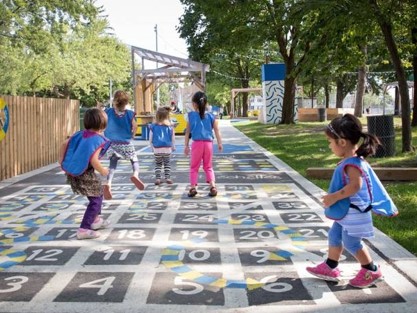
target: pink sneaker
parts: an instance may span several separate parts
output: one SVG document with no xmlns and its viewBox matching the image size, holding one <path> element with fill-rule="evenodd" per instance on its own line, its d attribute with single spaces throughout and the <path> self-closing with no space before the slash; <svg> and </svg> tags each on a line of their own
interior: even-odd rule
<svg viewBox="0 0 417 313">
<path fill-rule="evenodd" d="M 93 239 L 97 238 L 101 235 L 98 231 L 90 230 L 92 229 L 87 229 L 79 228 L 77 232 L 77 238 L 78 240 L 87 239 Z"/>
<path fill-rule="evenodd" d="M 307 267 L 306 270 L 311 274 L 317 277 L 327 281 L 339 281 L 340 271 L 338 268 L 332 269 L 324 262 L 314 267 Z"/>
<path fill-rule="evenodd" d="M 349 281 L 349 284 L 354 287 L 361 288 L 365 288 L 369 287 L 373 285 L 377 282 L 383 280 L 382 272 L 381 272 L 379 264 L 377 267 L 378 267 L 376 271 L 372 271 L 364 268 L 361 268 L 361 269 L 354 278 Z"/>
</svg>

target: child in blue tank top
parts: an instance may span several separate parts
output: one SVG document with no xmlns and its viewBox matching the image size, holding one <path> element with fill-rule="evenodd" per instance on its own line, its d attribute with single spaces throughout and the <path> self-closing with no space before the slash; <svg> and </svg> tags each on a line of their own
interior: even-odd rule
<svg viewBox="0 0 417 313">
<path fill-rule="evenodd" d="M 322 200 L 327 217 L 335 220 L 328 234 L 328 256 L 325 261 L 313 267 L 307 267 L 307 271 L 315 276 L 328 281 L 338 281 L 340 277 L 340 272 L 338 268 L 339 260 L 344 249 L 348 250 L 360 264 L 361 268 L 354 278 L 350 279 L 349 284 L 354 287 L 365 288 L 372 286 L 383 278 L 379 264 L 375 264 L 367 248 L 363 243 L 363 238 L 369 238 L 374 237 L 372 217 L 369 207 L 375 194 L 371 193 L 372 189 L 364 173 L 368 165 L 365 165 L 365 158 L 375 153 L 379 143 L 378 138 L 372 134 L 364 133 L 359 119 L 349 113 L 332 120 L 325 131 L 330 148 L 334 154 L 342 159 L 337 166 L 334 172 L 331 185 L 336 185 L 340 187 L 336 189 L 329 188 L 329 193 L 324 196 Z M 344 212 L 341 216 L 336 215 L 342 208 Z M 331 209 L 337 205 L 336 212 L 332 213 Z M 347 206 L 338 206 L 342 201 Z M 339 181 L 334 182 L 335 178 Z"/>
<path fill-rule="evenodd" d="M 114 93 L 113 107 L 105 109 L 108 119 L 108 125 L 104 133 L 106 137 L 111 141 L 111 145 L 107 153 L 107 157 L 110 159 L 109 174 L 107 178 L 107 182 L 104 188 L 104 198 L 108 200 L 112 199 L 111 186 L 115 171 L 119 160 L 124 159 L 130 160 L 132 166 L 133 172 L 131 180 L 139 190 L 144 190 L 144 183 L 139 178 L 139 162 L 132 139 L 135 134 L 137 126 L 135 116 L 135 112 L 126 108 L 129 102 L 129 97 L 126 92 L 119 90 Z"/>
<path fill-rule="evenodd" d="M 155 185 L 159 185 L 161 182 L 161 176 L 162 166 L 164 169 L 164 176 L 167 184 L 172 184 L 173 182 L 171 178 L 171 168 L 170 161 L 172 152 L 175 151 L 175 132 L 170 120 L 170 114 L 171 108 L 167 106 L 158 108 L 155 119 L 155 123 L 151 124 L 149 138 L 151 147 L 154 154 L 155 162 Z"/>
<path fill-rule="evenodd" d="M 213 154 L 213 143 L 214 135 L 216 138 L 219 151 L 223 151 L 222 140 L 218 124 L 218 119 L 217 121 L 212 113 L 207 111 L 207 97 L 203 92 L 199 91 L 193 95 L 192 100 L 194 111 L 188 113 L 188 118 L 185 136 L 185 143 L 184 154 L 188 156 L 190 153 L 189 141 L 191 136 L 192 141 L 190 163 L 190 188 L 188 193 L 188 197 L 195 197 L 197 194 L 198 174 L 201 163 L 206 176 L 206 182 L 209 183 L 209 196 L 213 197 L 217 196 L 217 191 L 214 172 L 212 164 Z"/>
<path fill-rule="evenodd" d="M 79 131 L 72 136 L 62 144 L 59 154 L 59 162 L 74 193 L 87 196 L 89 203 L 84 214 L 80 227 L 77 232 L 77 239 L 91 239 L 99 237 L 100 233 L 96 230 L 107 227 L 110 224 L 100 216 L 101 212 L 103 197 L 103 193 L 100 178 L 96 175 L 95 170 L 104 176 L 108 175 L 108 169 L 102 166 L 99 159 L 105 152 L 108 146 L 109 142 L 102 134 L 107 124 L 107 118 L 105 113 L 101 109 L 94 108 L 86 111 L 84 117 L 84 122 L 85 130 Z"/>
</svg>

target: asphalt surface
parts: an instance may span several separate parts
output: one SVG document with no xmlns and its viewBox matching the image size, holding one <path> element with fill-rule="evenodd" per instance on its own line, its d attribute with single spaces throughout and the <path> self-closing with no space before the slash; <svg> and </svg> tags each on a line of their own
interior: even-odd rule
<svg viewBox="0 0 417 313">
<path fill-rule="evenodd" d="M 201 312 L 417 312 L 417 258 L 377 230 L 377 237 L 367 243 L 373 257 L 381 266 L 385 280 L 365 289 L 352 288 L 346 283 L 360 269 L 353 257 L 346 252 L 340 264 L 343 276 L 340 282 L 326 282 L 313 277 L 306 272 L 305 267 L 320 263 L 326 257 L 327 233 L 331 222 L 326 219 L 319 201 L 322 191 L 234 128 L 229 121 L 220 120 L 225 152 L 215 154 L 214 165 L 219 192 L 217 198 L 211 198 L 201 169 L 197 198 L 188 199 L 188 160 L 183 154 L 183 137 L 177 136 L 177 151 L 172 159 L 173 185 L 154 186 L 153 157 L 145 140 L 135 140 L 140 161 L 141 177 L 147 185 L 144 191 L 136 190 L 130 181 L 131 169 L 127 161 L 120 162 L 113 184 L 113 200 L 105 202 L 102 213 L 111 223 L 97 240 L 77 240 L 75 234 L 87 203 L 85 198 L 73 195 L 60 168 L 56 164 L 0 182 L 0 312 Z"/>
</svg>

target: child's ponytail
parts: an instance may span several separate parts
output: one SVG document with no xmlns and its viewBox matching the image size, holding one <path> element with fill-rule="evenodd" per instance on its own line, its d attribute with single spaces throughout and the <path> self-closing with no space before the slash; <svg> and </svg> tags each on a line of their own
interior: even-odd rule
<svg viewBox="0 0 417 313">
<path fill-rule="evenodd" d="M 199 113 L 201 119 L 204 119 L 205 115 L 207 102 L 207 98 L 205 94 L 203 92 L 199 91 L 195 93 L 192 98 L 192 102 L 197 104 Z"/>
<path fill-rule="evenodd" d="M 375 135 L 367 133 L 362 133 L 363 141 L 362 143 L 359 147 L 356 152 L 357 155 L 365 158 L 369 156 L 371 156 L 375 154 L 379 145 L 380 145 L 380 141 L 379 140 Z"/>
</svg>

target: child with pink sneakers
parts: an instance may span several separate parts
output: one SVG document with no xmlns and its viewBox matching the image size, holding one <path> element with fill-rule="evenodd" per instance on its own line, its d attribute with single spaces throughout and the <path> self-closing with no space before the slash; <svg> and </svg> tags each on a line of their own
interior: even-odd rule
<svg viewBox="0 0 417 313">
<path fill-rule="evenodd" d="M 97 108 L 86 110 L 84 117 L 84 122 L 85 130 L 78 131 L 63 143 L 60 149 L 59 156 L 59 162 L 67 177 L 67 181 L 70 185 L 74 193 L 87 196 L 89 201 L 80 226 L 77 232 L 77 239 L 93 239 L 100 236 L 98 229 L 107 227 L 110 224 L 100 216 L 101 212 L 103 197 L 103 192 L 100 178 L 96 175 L 95 171 L 99 172 L 102 176 L 108 175 L 108 169 L 102 166 L 99 159 L 103 156 L 110 142 L 102 135 L 107 125 L 107 117 L 104 111 Z"/>
<path fill-rule="evenodd" d="M 366 246 L 363 245 L 362 239 L 374 236 L 371 206 L 374 196 L 381 194 L 383 187 L 369 174 L 372 170 L 365 160 L 366 157 L 374 154 L 379 144 L 378 138 L 371 134 L 364 133 L 360 122 L 353 114 L 345 114 L 344 116 L 333 119 L 325 131 L 329 143 L 329 147 L 336 156 L 342 158 L 335 170 L 330 184 L 329 193 L 323 197 L 322 201 L 325 208 L 326 217 L 335 220 L 328 234 L 328 257 L 326 261 L 314 267 L 307 267 L 307 271 L 311 274 L 322 279 L 330 281 L 338 281 L 340 274 L 338 267 L 340 256 L 345 248 L 357 259 L 361 266 L 360 271 L 348 282 L 351 286 L 359 288 L 366 288 L 383 279 L 380 266 L 374 263 Z M 385 204 L 395 207 L 388 195 L 385 195 Z M 364 140 L 359 144 L 360 139 Z"/>
</svg>

